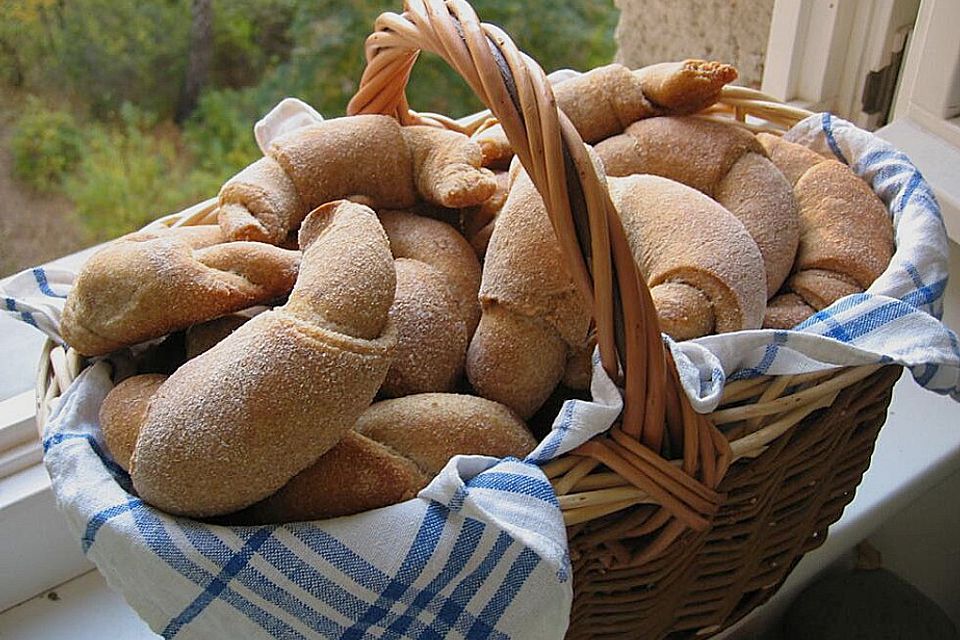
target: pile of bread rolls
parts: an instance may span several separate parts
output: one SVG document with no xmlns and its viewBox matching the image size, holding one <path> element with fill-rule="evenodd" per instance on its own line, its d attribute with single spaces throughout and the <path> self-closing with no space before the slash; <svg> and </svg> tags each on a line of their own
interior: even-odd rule
<svg viewBox="0 0 960 640">
<path fill-rule="evenodd" d="M 138 374 L 119 382 L 102 405 L 100 418 L 106 447 L 144 501 L 171 514 L 239 523 L 274 523 L 348 515 L 413 498 L 456 453 L 524 457 L 537 443 L 527 423 L 559 388 L 567 394 L 590 385 L 591 316 L 566 270 L 542 200 L 496 125 L 468 136 L 425 126 L 402 127 L 389 117 L 368 115 L 333 119 L 288 133 L 273 142 L 266 155 L 223 185 L 218 199 L 218 224 L 135 233 L 113 242 L 87 261 L 67 299 L 61 323 L 64 340 L 84 356 L 99 356 L 146 342 Z M 885 268 L 893 252 L 893 233 L 884 205 L 848 167 L 785 141 L 693 115 L 712 104 L 737 72 L 723 63 L 686 61 L 632 71 L 615 64 L 557 84 L 557 101 L 592 149 L 654 300 L 664 332 L 678 340 L 761 327 L 790 328 L 844 295 L 864 290 Z"/>
</svg>

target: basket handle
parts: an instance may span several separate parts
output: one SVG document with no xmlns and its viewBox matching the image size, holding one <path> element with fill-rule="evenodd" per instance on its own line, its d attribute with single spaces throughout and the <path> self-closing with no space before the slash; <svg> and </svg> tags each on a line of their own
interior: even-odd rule
<svg viewBox="0 0 960 640">
<path fill-rule="evenodd" d="M 659 456 L 667 431 L 675 448 L 682 438 L 685 464 L 667 475 L 687 475 L 686 481 L 699 470 L 710 469 L 704 480 L 713 489 L 718 482 L 716 461 L 725 457 L 721 437 L 703 437 L 701 432 L 714 427 L 690 409 L 672 365 L 662 342 L 656 310 L 609 195 L 604 178 L 599 175 L 578 132 L 557 104 L 543 68 L 516 47 L 508 35 L 496 26 L 480 22 L 471 6 L 462 0 L 405 0 L 403 14 L 385 13 L 376 20 L 374 33 L 367 38 L 365 48 L 367 64 L 357 92 L 348 105 L 347 114 L 385 114 L 406 125 L 419 124 L 451 127 L 448 120 L 422 116 L 410 111 L 404 90 L 421 49 L 440 55 L 466 82 L 500 122 L 511 146 L 544 200 L 568 270 L 594 318 L 601 361 L 607 373 L 624 385 L 624 410 L 621 430 Z M 595 441 L 579 454 L 601 459 L 596 449 L 606 444 Z"/>
</svg>

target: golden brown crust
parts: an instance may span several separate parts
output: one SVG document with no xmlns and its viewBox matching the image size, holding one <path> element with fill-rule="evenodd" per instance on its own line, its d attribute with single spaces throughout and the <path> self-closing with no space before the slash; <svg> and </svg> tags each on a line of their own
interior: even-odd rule
<svg viewBox="0 0 960 640">
<path fill-rule="evenodd" d="M 448 281 L 444 274 L 424 262 L 402 258 L 395 260 L 397 278 L 396 295 L 389 314 L 397 328 L 397 347 L 381 391 L 385 395 L 392 397 L 428 392 L 440 392 L 452 390 L 462 374 L 468 341 L 467 329 L 456 301 L 449 292 Z"/>
<path fill-rule="evenodd" d="M 797 273 L 791 277 L 787 284 L 787 288 L 800 296 L 806 304 L 816 310 L 822 310 L 844 296 L 863 292 L 864 288 L 860 284 L 850 277 L 840 273 L 817 269 L 808 269 Z"/>
<path fill-rule="evenodd" d="M 530 418 L 545 401 L 561 379 L 565 370 L 568 346 L 554 329 L 534 316 L 521 314 L 495 302 L 484 302 L 483 316 L 467 351 L 466 372 L 470 383 L 480 396 L 504 404 L 524 419 Z"/>
<path fill-rule="evenodd" d="M 479 148 L 463 135 L 452 131 L 426 126 L 408 126 L 400 128 L 401 134 L 412 155 L 414 176 L 417 192 L 428 202 L 448 208 L 457 208 L 478 205 L 493 195 L 496 189 L 496 180 L 489 170 L 481 168 L 482 154 Z M 387 208 L 403 206 L 386 204 Z"/>
<path fill-rule="evenodd" d="M 791 270 L 799 241 L 798 212 L 792 189 L 780 172 L 766 157 L 762 146 L 752 134 L 737 126 L 690 117 L 658 117 L 639 121 L 629 126 L 624 134 L 602 141 L 595 149 L 610 177 L 645 173 L 669 178 L 694 188 L 718 201 L 742 222 L 757 244 L 764 258 L 768 298 L 777 291 Z"/>
<path fill-rule="evenodd" d="M 632 71 L 620 64 L 610 64 L 558 83 L 553 88 L 558 105 L 569 118 L 585 142 L 592 144 L 620 133 L 630 124 L 641 119 L 662 115 L 683 115 L 695 113 L 718 101 L 722 87 L 736 79 L 738 74 L 733 66 L 718 62 L 698 60 L 687 60 L 680 62 L 660 63 Z M 513 154 L 501 125 L 494 125 L 473 136 L 482 151 L 484 166 L 502 166 Z"/>
<path fill-rule="evenodd" d="M 826 161 L 813 166 L 796 182 L 795 193 L 800 207 L 801 237 L 796 264 L 796 271 L 817 269 L 844 274 L 865 289 L 887 268 L 894 249 L 892 225 L 888 211 L 870 187 L 846 166 L 836 161 Z"/>
<path fill-rule="evenodd" d="M 479 295 L 484 309 L 493 302 L 520 315 L 537 318 L 554 329 L 565 342 L 572 345 L 583 345 L 590 322 L 590 316 L 568 272 L 542 199 L 526 172 L 519 168 L 489 243 L 485 260 Z"/>
<path fill-rule="evenodd" d="M 285 230 L 295 229 L 294 220 L 301 212 L 305 213 L 310 210 L 302 201 L 294 184 L 281 166 L 274 158 L 267 156 L 254 162 L 228 181 L 222 188 L 218 198 L 218 222 L 225 236 L 231 239 L 257 241 L 280 244 L 284 239 Z"/>
<path fill-rule="evenodd" d="M 623 178 L 609 178 L 611 195 L 622 220 L 635 257 L 651 289 L 662 283 L 683 283 L 699 289 L 709 300 L 717 333 L 755 328 L 761 326 L 766 298 L 766 288 L 762 257 L 755 243 L 739 220 L 710 198 L 676 181 L 649 175 L 635 175 Z"/>
<path fill-rule="evenodd" d="M 379 211 L 379 217 L 390 242 L 390 248 L 395 258 L 407 258 L 428 264 L 443 274 L 468 331 L 468 335 L 472 335 L 479 320 L 480 312 L 478 293 L 481 277 L 481 267 L 474 251 L 464 237 L 448 224 L 404 211 Z"/>
<path fill-rule="evenodd" d="M 289 293 L 297 276 L 301 254 L 260 243 L 246 242 L 222 243 L 221 231 L 215 225 L 196 228 L 186 227 L 133 234 L 117 240 L 90 258 L 81 270 L 67 299 L 62 318 L 63 335 L 68 344 L 84 355 L 100 355 L 258 304 L 264 304 Z"/>
<path fill-rule="evenodd" d="M 691 339 L 713 333 L 716 325 L 712 306 L 708 297 L 699 289 L 681 282 L 665 282 L 651 288 L 650 293 L 658 314 L 661 331 L 678 341 Z"/>
<path fill-rule="evenodd" d="M 692 114 L 707 108 L 718 100 L 723 87 L 736 79 L 738 75 L 736 68 L 726 63 L 696 59 L 690 59 L 679 62 L 668 62 L 651 65 L 634 71 L 646 98 L 663 112 L 678 115 Z"/>
<path fill-rule="evenodd" d="M 131 377 L 117 384 L 107 395 L 99 411 L 99 419 L 101 430 L 107 450 L 118 465 L 126 471 L 130 470 L 130 460 L 151 399 L 163 382 L 167 379 L 167 375 L 155 374 L 146 374 Z"/>
<path fill-rule="evenodd" d="M 799 295 L 808 307 L 821 310 L 841 297 L 865 290 L 887 267 L 894 251 L 893 229 L 888 210 L 867 184 L 842 163 L 825 158 L 805 147 L 768 134 L 762 134 L 757 137 L 767 150 L 772 160 L 793 185 L 799 211 L 800 239 L 793 274 L 785 288 Z"/>
<path fill-rule="evenodd" d="M 379 443 L 351 430 L 331 449 L 310 466 L 295 476 L 277 492 L 231 517 L 230 520 L 245 524 L 271 524 L 324 519 L 349 515 L 398 503 L 412 498 L 429 482 L 429 478 L 411 461 Z"/>
<path fill-rule="evenodd" d="M 429 202 L 446 207 L 459 207 L 480 204 L 494 192 L 495 185 L 492 175 L 480 167 L 482 156 L 479 148 L 462 134 L 425 127 L 402 127 L 391 117 L 375 115 L 360 115 L 329 120 L 293 131 L 273 141 L 264 159 L 259 160 L 227 182 L 221 190 L 219 221 L 228 237 L 251 239 L 278 244 L 297 227 L 312 208 L 340 198 L 362 199 L 371 207 L 406 208 L 414 205 L 418 194 Z"/>
<path fill-rule="evenodd" d="M 791 186 L 795 186 L 800 177 L 815 165 L 828 159 L 801 145 L 785 141 L 781 137 L 767 133 L 758 133 L 757 138 L 766 151 L 769 158 L 780 170 Z"/>
<path fill-rule="evenodd" d="M 791 329 L 804 321 L 814 313 L 815 309 L 811 307 L 798 295 L 794 293 L 786 293 L 774 297 L 768 303 L 764 318 L 763 329 Z"/>
<path fill-rule="evenodd" d="M 385 377 L 396 336 L 386 317 L 396 285 L 388 241 L 372 210 L 342 200 L 317 208 L 305 222 L 301 232 L 304 265 L 287 305 L 258 315 L 207 352 L 183 365 L 161 386 L 151 403 L 132 461 L 131 474 L 136 488 L 146 502 L 177 515 L 208 516 L 235 511 L 269 496 L 339 441 L 369 404 Z"/>
<path fill-rule="evenodd" d="M 455 454 L 468 454 L 523 458 L 535 448 L 536 442 L 524 423 L 505 406 L 482 398 L 466 395 L 438 393 L 427 393 L 378 402 L 370 407 L 357 421 L 356 431 L 385 445 L 415 462 L 419 468 L 431 477 L 437 474 Z"/>
</svg>

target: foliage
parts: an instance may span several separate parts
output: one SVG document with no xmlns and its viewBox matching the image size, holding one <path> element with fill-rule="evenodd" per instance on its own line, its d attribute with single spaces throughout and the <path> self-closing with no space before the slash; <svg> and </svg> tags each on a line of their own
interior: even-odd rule
<svg viewBox="0 0 960 640">
<path fill-rule="evenodd" d="M 170 122 L 183 84 L 189 52 L 190 0 L 0 0 L 0 91 L 34 92 L 57 109 L 45 108 L 34 100 L 18 123 L 17 174 L 40 189 L 61 186 L 86 224 L 101 238 L 126 232 L 154 218 L 215 194 L 224 180 L 260 155 L 252 136 L 252 124 L 284 96 L 299 96 L 327 116 L 342 115 L 364 69 L 363 44 L 380 12 L 401 10 L 403 0 L 213 0 L 213 61 L 209 82 L 193 114 L 180 130 Z M 549 71 L 561 67 L 586 69 L 611 61 L 616 13 L 610 0 L 471 0 L 482 20 L 500 25 L 516 43 Z M 413 108 L 458 116 L 482 108 L 463 81 L 434 55 L 423 55 L 413 73 L 407 95 Z"/>
<path fill-rule="evenodd" d="M 121 126 L 94 126 L 88 132 L 84 153 L 75 173 L 64 182 L 65 191 L 75 204 L 78 215 L 98 241 L 114 237 L 140 227 L 161 216 L 181 209 L 210 195 L 184 162 L 178 143 L 178 134 L 175 129 L 158 128 L 152 116 L 126 102 L 119 111 Z"/>
<path fill-rule="evenodd" d="M 41 191 L 49 191 L 58 187 L 80 159 L 83 143 L 81 132 L 73 116 L 66 111 L 46 109 L 36 97 L 27 100 L 25 111 L 15 124 L 11 144 L 14 174 L 32 187 Z"/>
</svg>

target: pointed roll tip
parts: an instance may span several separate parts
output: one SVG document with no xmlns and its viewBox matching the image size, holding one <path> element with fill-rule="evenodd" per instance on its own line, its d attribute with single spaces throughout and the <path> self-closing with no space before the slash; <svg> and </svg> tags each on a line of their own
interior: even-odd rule
<svg viewBox="0 0 960 640">
<path fill-rule="evenodd" d="M 335 216 L 341 211 L 345 214 L 368 214 L 376 218 L 376 213 L 366 204 L 347 199 L 341 199 L 328 202 L 313 209 L 305 218 L 298 233 L 298 240 L 300 248 L 304 250 L 317 239 L 330 224 Z"/>
<path fill-rule="evenodd" d="M 683 71 L 693 73 L 709 81 L 714 84 L 719 88 L 735 80 L 739 77 L 739 72 L 733 65 L 717 61 L 710 61 L 698 59 L 688 59 L 681 62 Z"/>
</svg>

